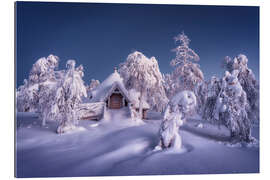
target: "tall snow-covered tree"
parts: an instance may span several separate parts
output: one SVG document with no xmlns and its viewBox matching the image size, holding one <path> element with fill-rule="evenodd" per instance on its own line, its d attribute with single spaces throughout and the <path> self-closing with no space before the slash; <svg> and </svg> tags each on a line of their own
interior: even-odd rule
<svg viewBox="0 0 270 180">
<path fill-rule="evenodd" d="M 189 90 L 194 91 L 194 89 L 196 85 L 204 80 L 204 77 L 199 65 L 199 64 L 193 62 L 198 62 L 200 58 L 199 57 L 194 50 L 192 50 L 189 46 L 190 40 L 182 31 L 182 33 L 178 35 L 174 38 L 175 42 L 179 42 L 179 44 L 176 48 L 172 50 L 176 53 L 176 57 L 169 63 L 174 67 L 174 70 L 171 76 L 174 81 L 174 92 L 178 92 L 182 90 Z"/>
<path fill-rule="evenodd" d="M 159 111 L 161 111 L 165 108 L 168 101 L 165 92 L 163 85 L 163 78 L 160 72 L 157 60 L 153 56 L 149 59 L 144 55 L 140 52 L 136 51 L 128 55 L 127 60 L 123 63 L 120 64 L 119 71 L 124 80 L 125 86 L 129 89 L 136 89 L 140 94 L 140 105 L 139 112 L 142 117 L 142 104 L 144 99 L 148 101 L 152 109 Z"/>
<path fill-rule="evenodd" d="M 81 101 L 81 97 L 84 96 L 86 97 L 86 89 L 84 85 L 84 83 L 82 79 L 83 74 L 81 70 L 82 69 L 75 69 L 75 61 L 73 60 L 68 60 L 66 65 L 67 69 L 64 77 L 58 84 L 55 90 L 55 97 L 53 101 L 49 102 L 48 108 L 50 108 L 50 112 L 51 116 L 53 119 L 57 119 L 60 123 L 59 128 L 58 126 L 57 131 L 58 133 L 62 133 L 66 132 L 75 128 L 77 123 L 78 117 L 78 113 L 77 115 L 76 109 L 78 105 Z"/>
<path fill-rule="evenodd" d="M 175 58 L 169 63 L 174 69 L 172 73 L 165 76 L 166 92 L 169 99 L 173 97 L 177 93 L 184 90 L 189 90 L 194 92 L 198 100 L 197 111 L 200 115 L 202 113 L 201 111 L 205 102 L 205 96 L 206 90 L 204 82 L 204 76 L 200 68 L 199 64 L 195 63 L 200 59 L 197 53 L 189 47 L 190 40 L 183 32 L 177 35 L 174 39 L 177 44 L 179 41 L 179 45 L 174 49 L 172 51 L 176 53 Z"/>
<path fill-rule="evenodd" d="M 238 70 L 233 70 L 232 73 L 226 71 L 222 81 L 221 91 L 220 91 L 216 101 L 213 114 L 214 114 L 214 119 L 220 123 L 218 124 L 223 124 L 229 129 L 231 134 L 232 140 L 237 142 L 240 141 L 244 141 L 249 142 L 253 140 L 251 133 L 251 122 L 248 117 L 248 112 L 249 106 L 246 94 L 238 80 Z"/>
<path fill-rule="evenodd" d="M 250 106 L 250 110 L 248 112 L 249 118 L 252 120 L 259 120 L 259 86 L 254 74 L 251 69 L 248 68 L 248 59 L 244 54 L 240 54 L 232 59 L 228 56 L 226 56 L 223 62 L 223 65 L 225 69 L 232 73 L 235 70 L 239 70 L 238 79 L 243 89 L 246 93 L 248 102 Z"/>
</svg>

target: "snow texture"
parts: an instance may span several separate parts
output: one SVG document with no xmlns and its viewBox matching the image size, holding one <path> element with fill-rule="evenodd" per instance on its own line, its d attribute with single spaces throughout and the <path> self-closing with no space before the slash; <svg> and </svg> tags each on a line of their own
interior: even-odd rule
<svg viewBox="0 0 270 180">
<path fill-rule="evenodd" d="M 58 123 L 54 121 L 48 122 L 46 126 L 40 126 L 41 122 L 37 115 L 32 113 L 17 113 L 16 154 L 16 177 L 53 177 L 100 176 L 149 175 L 202 174 L 237 173 L 259 173 L 259 151 L 258 147 L 248 147 L 228 146 L 223 143 L 222 139 L 227 140 L 230 138 L 229 133 L 224 133 L 224 138 L 218 138 L 220 133 L 225 132 L 226 128 L 220 129 L 204 123 L 204 128 L 196 128 L 191 124 L 189 130 L 186 126 L 193 122 L 189 120 L 181 127 L 182 147 L 182 151 L 173 152 L 169 150 L 152 152 L 159 140 L 157 134 L 161 121 L 155 119 L 147 120 L 145 124 L 140 126 L 131 126 L 124 123 L 127 119 L 117 113 L 111 113 L 115 116 L 108 123 L 98 123 L 94 121 L 80 121 L 77 127 L 84 127 L 80 130 L 61 135 L 54 133 Z M 254 127 L 252 135 L 258 138 L 258 127 Z M 211 136 L 206 135 L 211 131 Z"/>
</svg>

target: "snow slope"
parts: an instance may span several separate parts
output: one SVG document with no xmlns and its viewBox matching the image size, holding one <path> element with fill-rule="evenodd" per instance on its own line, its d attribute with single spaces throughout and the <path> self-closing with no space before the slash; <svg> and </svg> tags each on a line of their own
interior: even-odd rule
<svg viewBox="0 0 270 180">
<path fill-rule="evenodd" d="M 195 133 L 196 129 L 201 130 L 207 127 L 201 126 L 196 127 L 191 124 L 188 126 L 194 130 L 184 129 L 180 128 L 184 149 L 178 152 L 166 151 L 152 151 L 158 142 L 158 131 L 161 120 L 146 120 L 144 125 L 138 126 L 131 126 L 130 123 L 123 123 L 127 120 L 124 111 L 118 113 L 115 111 L 110 113 L 115 115 L 108 121 L 104 122 L 88 121 L 80 121 L 80 127 L 77 131 L 61 135 L 55 133 L 57 124 L 53 122 L 49 122 L 44 128 L 40 126 L 41 122 L 35 114 L 23 113 L 17 113 L 17 131 L 16 135 L 17 141 L 16 145 L 17 177 L 49 177 L 72 176 L 97 176 L 120 175 L 146 175 L 184 174 L 219 173 L 254 173 L 259 172 L 259 147 L 229 147 L 211 137 L 203 136 L 199 133 Z M 259 132 L 257 127 L 254 132 Z"/>
</svg>

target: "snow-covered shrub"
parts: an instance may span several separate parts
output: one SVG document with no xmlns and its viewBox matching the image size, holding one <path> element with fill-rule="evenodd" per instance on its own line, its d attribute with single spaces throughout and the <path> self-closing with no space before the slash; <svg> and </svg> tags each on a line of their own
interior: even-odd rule
<svg viewBox="0 0 270 180">
<path fill-rule="evenodd" d="M 221 90 L 216 100 L 213 114 L 215 120 L 219 122 L 219 124 L 223 124 L 230 130 L 231 136 L 233 141 L 244 141 L 249 142 L 254 139 L 251 136 L 251 122 L 248 117 L 249 104 L 248 103 L 246 94 L 241 85 L 238 79 L 238 70 L 234 70 L 231 75 L 231 72 L 226 71 L 224 76 L 222 80 L 222 85 Z"/>
<path fill-rule="evenodd" d="M 142 104 L 145 100 L 150 103 L 151 108 L 155 110 L 160 111 L 164 110 L 168 101 L 165 92 L 163 85 L 163 79 L 161 74 L 159 68 L 157 60 L 153 56 L 149 59 L 140 52 L 136 51 L 128 55 L 127 60 L 123 63 L 120 64 L 119 71 L 124 80 L 125 85 L 127 89 L 136 89 L 140 94 L 140 105 L 139 112 L 142 117 Z"/>
<path fill-rule="evenodd" d="M 179 127 L 183 124 L 187 116 L 191 111 L 195 109 L 196 105 L 196 98 L 193 92 L 189 91 L 182 91 L 174 96 L 168 104 L 164 113 L 163 121 L 162 121 L 159 132 L 160 137 L 160 141 L 158 147 L 157 145 L 156 149 L 165 149 L 169 148 L 180 149 L 182 145 L 182 142 L 181 137 L 178 132 L 179 131 Z"/>
<path fill-rule="evenodd" d="M 239 54 L 239 55 L 232 59 L 230 57 L 226 56 L 223 62 L 223 65 L 228 71 L 232 73 L 235 69 L 239 71 L 238 75 L 238 79 L 244 91 L 246 92 L 247 98 L 250 108 L 248 112 L 248 115 L 251 120 L 259 120 L 259 86 L 254 74 L 251 69 L 248 68 L 248 58 L 243 54 Z"/>
<path fill-rule="evenodd" d="M 75 69 L 75 61 L 73 60 L 68 60 L 66 64 L 67 68 L 67 70 L 63 79 L 57 84 L 53 101 L 48 102 L 48 106 L 46 106 L 50 109 L 50 113 L 52 117 L 52 118 L 57 120 L 61 123 L 57 129 L 57 133 L 64 133 L 70 130 L 75 128 L 78 120 L 78 115 L 76 111 L 78 105 L 81 101 L 81 97 L 84 96 L 86 97 L 86 89 L 83 82 L 82 77 L 83 73 L 81 73 L 81 70 Z"/>
<path fill-rule="evenodd" d="M 170 86 L 170 91 L 169 98 L 176 94 L 176 93 L 181 91 L 184 90 L 190 90 L 194 92 L 195 86 L 199 83 L 203 82 L 204 78 L 203 74 L 198 63 L 193 63 L 193 61 L 195 62 L 199 61 L 199 57 L 189 46 L 190 39 L 182 32 L 182 33 L 178 35 L 174 38 L 176 43 L 177 42 L 179 41 L 180 45 L 178 46 L 174 49 L 172 50 L 176 53 L 176 57 L 169 63 L 174 67 L 174 70 L 170 76 L 172 77 L 167 78 L 167 80 L 171 80 L 173 82 L 169 82 Z"/>
</svg>

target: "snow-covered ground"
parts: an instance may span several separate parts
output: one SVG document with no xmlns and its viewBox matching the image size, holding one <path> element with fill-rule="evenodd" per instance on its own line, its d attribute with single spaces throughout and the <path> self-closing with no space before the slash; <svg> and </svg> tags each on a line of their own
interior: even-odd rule
<svg viewBox="0 0 270 180">
<path fill-rule="evenodd" d="M 254 146 L 250 147 L 228 146 L 228 133 L 224 127 L 219 129 L 206 123 L 201 124 L 195 120 L 190 121 L 180 128 L 184 149 L 178 152 L 172 151 L 153 151 L 159 140 L 158 133 L 160 121 L 157 114 L 153 114 L 154 119 L 145 120 L 143 125 L 130 125 L 127 115 L 124 110 L 120 111 L 111 110 L 109 113 L 113 114 L 112 119 L 102 123 L 97 121 L 80 120 L 78 130 L 70 133 L 60 135 L 56 133 L 57 124 L 54 122 L 50 122 L 43 128 L 40 121 L 34 113 L 17 113 L 16 149 L 17 171 L 17 177 L 48 177 L 71 176 L 97 176 L 120 175 L 152 175 L 218 173 L 254 173 L 259 172 L 259 146 Z M 253 128 L 253 136 L 258 139 L 258 126 Z"/>
</svg>

